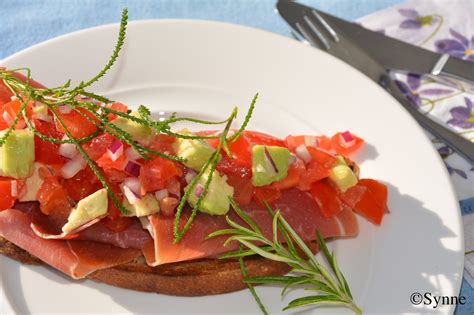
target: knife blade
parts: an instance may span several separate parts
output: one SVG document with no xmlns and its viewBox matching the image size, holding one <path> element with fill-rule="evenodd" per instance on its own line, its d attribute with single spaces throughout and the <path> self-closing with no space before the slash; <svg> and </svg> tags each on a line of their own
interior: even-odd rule
<svg viewBox="0 0 474 315">
<path fill-rule="evenodd" d="M 332 27 L 336 27 L 349 38 L 357 43 L 379 63 L 387 69 L 396 70 L 420 74 L 428 75 L 432 78 L 445 84 L 457 87 L 461 87 L 466 90 L 474 90 L 474 63 L 456 58 L 448 58 L 447 60 L 436 75 L 432 73 L 436 65 L 441 59 L 443 55 L 404 42 L 384 35 L 382 33 L 369 30 L 356 23 L 349 22 L 324 12 L 319 11 L 292 1 L 278 1 L 277 8 L 279 12 L 288 12 L 309 14 L 314 10 L 320 14 Z"/>
<path fill-rule="evenodd" d="M 421 125 L 435 136 L 441 139 L 454 150 L 472 163 L 474 163 L 474 144 L 468 140 L 434 121 L 417 110 L 403 94 L 398 88 L 394 81 L 390 77 L 385 67 L 376 60 L 357 43 L 353 41 L 341 30 L 335 25 L 330 24 L 337 35 L 332 43 L 326 46 L 327 52 L 351 65 L 367 76 L 389 92 Z M 314 15 L 313 9 L 293 2 L 285 1 L 279 1 L 277 7 L 279 13 L 298 34 L 306 38 L 309 42 L 314 44 L 321 41 L 321 35 L 316 32 L 312 31 L 311 27 L 304 28 L 301 26 L 307 24 L 310 17 Z"/>
</svg>

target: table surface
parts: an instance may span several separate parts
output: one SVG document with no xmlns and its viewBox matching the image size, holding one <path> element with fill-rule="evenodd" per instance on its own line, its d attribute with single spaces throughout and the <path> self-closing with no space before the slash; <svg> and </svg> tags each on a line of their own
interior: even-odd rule
<svg viewBox="0 0 474 315">
<path fill-rule="evenodd" d="M 70 32 L 99 25 L 118 22 L 122 8 L 128 7 L 130 20 L 166 18 L 178 18 L 216 20 L 245 25 L 263 29 L 289 36 L 288 26 L 274 13 L 275 0 L 144 0 L 140 1 L 130 0 L 72 0 L 64 1 L 54 0 L 44 1 L 22 0 L 11 1 L 7 0 L 0 0 L 0 37 L 2 41 L 0 48 L 0 60 L 18 51 L 45 40 Z M 346 19 L 354 19 L 401 2 L 401 0 L 307 0 L 303 2 Z"/>
</svg>

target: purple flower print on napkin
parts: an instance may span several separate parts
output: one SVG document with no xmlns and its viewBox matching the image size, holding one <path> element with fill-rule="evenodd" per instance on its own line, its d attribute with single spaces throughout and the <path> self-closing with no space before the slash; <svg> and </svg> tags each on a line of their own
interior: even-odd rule
<svg viewBox="0 0 474 315">
<path fill-rule="evenodd" d="M 421 75 L 411 73 L 407 75 L 407 81 L 405 82 L 399 80 L 395 80 L 395 82 L 400 89 L 403 94 L 411 101 L 414 106 L 418 108 L 421 106 L 422 100 L 421 96 L 425 95 L 426 96 L 432 96 L 443 95 L 448 94 L 452 92 L 452 90 L 440 88 L 428 88 L 420 90 L 419 89 L 421 85 Z"/>
<path fill-rule="evenodd" d="M 450 29 L 450 33 L 454 39 L 448 39 L 436 40 L 435 44 L 437 51 L 441 53 L 446 53 L 452 56 L 474 62 L 474 36 L 472 36 L 470 40 L 465 36 L 464 36 L 453 29 Z"/>
<path fill-rule="evenodd" d="M 421 16 L 416 10 L 412 9 L 398 9 L 399 13 L 403 16 L 407 18 L 400 23 L 400 28 L 407 29 L 419 29 L 427 25 L 432 25 L 433 20 L 433 16 L 429 15 L 425 16 Z"/>
<path fill-rule="evenodd" d="M 443 147 L 438 148 L 438 152 L 442 158 L 445 164 L 450 175 L 456 174 L 465 179 L 467 179 L 467 177 L 466 173 L 462 170 L 455 168 L 449 165 L 446 161 L 446 159 L 454 152 L 450 148 L 446 146 L 441 146 Z"/>
<path fill-rule="evenodd" d="M 474 108 L 472 100 L 465 96 L 465 106 L 461 106 L 455 107 L 450 110 L 452 117 L 448 122 L 448 123 L 461 128 L 465 129 L 469 129 L 474 128 Z"/>
</svg>

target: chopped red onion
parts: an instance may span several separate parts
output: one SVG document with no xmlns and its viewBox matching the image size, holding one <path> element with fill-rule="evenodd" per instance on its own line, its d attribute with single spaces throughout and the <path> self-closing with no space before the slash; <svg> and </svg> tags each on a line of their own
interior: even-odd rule
<svg viewBox="0 0 474 315">
<path fill-rule="evenodd" d="M 291 165 L 295 163 L 297 159 L 297 157 L 292 154 L 290 154 L 288 158 L 288 165 Z"/>
<path fill-rule="evenodd" d="M 298 157 L 302 159 L 305 163 L 309 163 L 312 159 L 312 158 L 305 145 L 301 145 L 296 148 L 295 152 Z"/>
<path fill-rule="evenodd" d="M 60 155 L 70 159 L 74 158 L 78 153 L 78 151 L 75 144 L 73 143 L 64 143 L 59 146 L 59 153 Z M 69 139 L 67 136 L 65 136 L 64 135 L 63 140 Z"/>
<path fill-rule="evenodd" d="M 14 197 L 18 197 L 18 184 L 16 180 L 12 180 L 11 183 L 11 196 Z"/>
<path fill-rule="evenodd" d="M 135 194 L 140 195 L 141 195 L 141 184 L 138 178 L 135 177 L 125 178 L 123 184 L 132 190 Z"/>
<path fill-rule="evenodd" d="M 190 169 L 191 170 L 187 170 L 185 177 L 185 180 L 188 185 L 193 179 L 194 179 L 197 174 L 195 171 Z"/>
<path fill-rule="evenodd" d="M 306 146 L 317 147 L 317 143 L 318 144 L 316 136 L 304 136 L 305 140 L 305 144 Z"/>
<path fill-rule="evenodd" d="M 343 138 L 344 142 L 348 143 L 354 140 L 353 136 L 352 135 L 349 131 L 346 131 L 341 133 L 341 137 Z"/>
<path fill-rule="evenodd" d="M 200 184 L 198 184 L 195 188 L 194 193 L 196 197 L 199 197 L 202 193 L 204 189 L 204 187 Z"/>
<path fill-rule="evenodd" d="M 125 152 L 126 158 L 129 160 L 134 161 L 142 157 L 131 147 L 129 147 Z"/>
<path fill-rule="evenodd" d="M 122 185 L 122 189 L 125 196 L 130 204 L 135 204 L 141 200 L 140 196 L 138 195 L 129 188 L 128 186 Z"/>
<path fill-rule="evenodd" d="M 264 146 L 264 152 L 267 165 L 269 165 L 271 166 L 274 173 L 275 174 L 279 173 L 278 172 L 278 169 L 269 151 L 268 150 L 267 146 Z"/>
<path fill-rule="evenodd" d="M 9 111 L 4 111 L 2 115 L 2 117 L 7 124 L 10 125 L 12 124 L 14 120 L 8 112 Z"/>
<path fill-rule="evenodd" d="M 117 139 L 114 139 L 114 140 L 109 146 L 107 150 L 107 154 L 111 160 L 115 162 L 117 159 L 123 155 L 123 143 Z"/>
<path fill-rule="evenodd" d="M 155 238 L 153 226 L 151 224 L 149 220 L 149 216 L 145 217 L 145 216 L 143 217 L 138 217 L 142 226 L 142 228 L 148 230 L 148 231 L 153 239 Z"/>
<path fill-rule="evenodd" d="M 81 155 L 76 155 L 74 158 L 64 164 L 61 169 L 61 173 L 63 178 L 68 179 L 74 177 L 78 172 L 82 170 L 86 167 L 87 163 Z"/>
<path fill-rule="evenodd" d="M 37 119 L 46 122 L 53 122 L 53 118 L 47 113 L 34 113 L 33 116 Z"/>
<path fill-rule="evenodd" d="M 132 161 L 128 161 L 124 169 L 125 173 L 126 173 L 134 177 L 139 177 L 140 173 L 140 168 L 142 167 L 138 164 Z"/>
<path fill-rule="evenodd" d="M 169 191 L 166 189 L 162 189 L 160 190 L 159 190 L 155 192 L 155 196 L 157 200 L 161 200 L 169 196 Z"/>
<path fill-rule="evenodd" d="M 72 108 L 70 106 L 66 105 L 61 105 L 59 106 L 58 107 L 58 111 L 63 114 L 69 114 L 72 110 Z"/>
</svg>

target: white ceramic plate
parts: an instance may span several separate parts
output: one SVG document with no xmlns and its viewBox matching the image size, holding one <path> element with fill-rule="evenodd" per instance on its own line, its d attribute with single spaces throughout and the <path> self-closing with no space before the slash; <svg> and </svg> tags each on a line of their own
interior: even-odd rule
<svg viewBox="0 0 474 315">
<path fill-rule="evenodd" d="M 359 217 L 361 234 L 356 238 L 332 243 L 358 304 L 368 313 L 389 313 L 416 312 L 422 310 L 409 302 L 412 292 L 430 292 L 434 295 L 458 295 L 463 265 L 463 244 L 460 214 L 455 196 L 442 161 L 418 125 L 387 93 L 352 68 L 326 54 L 284 37 L 247 27 L 203 21 L 162 20 L 134 22 L 129 26 L 127 43 L 118 62 L 110 73 L 93 88 L 129 105 L 148 104 L 155 111 L 175 111 L 217 119 L 226 117 L 233 105 L 240 104 L 243 112 L 257 90 L 261 96 L 249 128 L 264 131 L 278 136 L 319 132 L 331 134 L 336 131 L 349 129 L 366 140 L 368 144 L 355 158 L 361 164 L 362 176 L 378 179 L 388 184 L 390 214 L 385 217 L 381 227 L 376 227 Z M 141 293 L 115 288 L 87 280 L 75 282 L 59 273 L 43 267 L 25 266 L 3 257 L 1 263 L 3 296 L 2 301 L 3 313 L 184 313 L 257 313 L 258 309 L 248 290 L 225 295 L 190 298 Z M 71 78 L 76 82 L 89 78 L 98 71 L 107 60 L 116 39 L 117 25 L 110 25 L 69 34 L 32 47 L 4 60 L 1 64 L 9 68 L 30 66 L 36 80 L 48 85 L 57 85 Z M 293 298 L 305 293 L 301 290 L 292 292 L 281 301 L 278 287 L 259 287 L 258 292 L 271 313 L 277 313 Z M 346 311 L 342 309 L 320 309 L 321 313 Z M 453 307 L 448 306 L 437 309 L 452 313 Z"/>
</svg>

